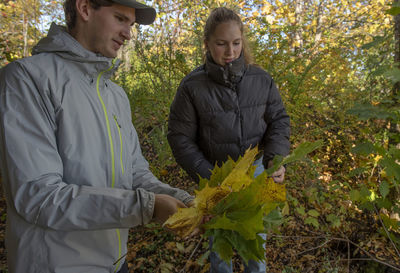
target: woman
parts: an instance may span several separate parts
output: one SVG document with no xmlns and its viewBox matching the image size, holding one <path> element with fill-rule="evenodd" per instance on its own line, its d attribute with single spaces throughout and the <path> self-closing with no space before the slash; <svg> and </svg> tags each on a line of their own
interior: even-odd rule
<svg viewBox="0 0 400 273">
<path fill-rule="evenodd" d="M 270 166 L 275 155 L 288 155 L 290 146 L 289 140 L 290 130 L 290 123 L 278 91 L 271 76 L 261 68 L 251 64 L 251 56 L 246 42 L 243 23 L 238 15 L 233 10 L 221 7 L 212 11 L 207 20 L 204 31 L 205 63 L 190 73 L 182 80 L 170 110 L 168 140 L 176 160 L 189 175 L 198 182 L 199 176 L 208 179 L 215 164 L 220 164 L 227 160 L 228 156 L 236 160 L 250 147 L 258 146 L 262 152 L 255 163 L 257 166 L 256 175 L 264 171 L 264 166 Z M 216 254 L 212 253 L 210 257 L 211 265 L 211 272 L 232 272 L 231 266 L 221 261 Z M 252 261 L 246 266 L 245 272 L 265 272 L 265 264 Z M 276 182 L 283 182 L 286 168 L 282 167 L 272 175 Z"/>
</svg>

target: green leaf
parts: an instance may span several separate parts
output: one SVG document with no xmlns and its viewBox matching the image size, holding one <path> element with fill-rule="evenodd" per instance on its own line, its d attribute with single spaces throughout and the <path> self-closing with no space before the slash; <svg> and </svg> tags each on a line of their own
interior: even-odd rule
<svg viewBox="0 0 400 273">
<path fill-rule="evenodd" d="M 399 149 L 395 147 L 391 147 L 389 150 L 389 154 L 394 158 L 400 158 L 400 149 Z"/>
<path fill-rule="evenodd" d="M 282 206 L 282 215 L 289 215 L 290 211 L 290 207 L 288 202 L 286 201 L 284 204 L 283 208 Z"/>
<path fill-rule="evenodd" d="M 355 190 L 351 190 L 349 194 L 350 196 L 351 201 L 355 202 L 359 201 L 361 197 L 360 192 L 361 191 Z"/>
<path fill-rule="evenodd" d="M 256 204 L 256 200 L 254 197 L 254 192 L 252 186 L 250 186 L 239 192 L 232 192 L 215 206 L 212 212 L 216 215 L 220 215 L 225 212 L 228 212 L 238 210 L 245 210 L 252 207 L 258 205 Z"/>
<path fill-rule="evenodd" d="M 391 209 L 393 205 L 391 201 L 389 199 L 385 198 L 379 198 L 375 200 L 377 201 L 376 202 L 379 208 Z"/>
<path fill-rule="evenodd" d="M 400 69 L 395 67 L 395 68 L 390 69 L 385 72 L 384 75 L 385 76 L 390 79 L 393 83 L 399 82 L 400 80 Z"/>
<path fill-rule="evenodd" d="M 238 235 L 238 234 L 234 232 L 230 235 L 229 239 L 232 244 L 244 261 L 247 264 L 249 260 L 251 260 L 260 261 L 265 260 L 264 251 L 263 245 L 265 241 L 258 235 L 257 235 L 255 240 L 244 240 L 244 238 Z"/>
<path fill-rule="evenodd" d="M 308 154 L 319 148 L 324 144 L 322 139 L 314 142 L 305 142 L 300 144 L 289 156 L 285 157 L 282 163 L 282 165 L 291 163 L 292 162 L 299 160 L 303 158 Z"/>
<path fill-rule="evenodd" d="M 173 268 L 174 270 L 174 265 L 170 263 L 164 263 L 160 264 L 160 272 L 163 273 L 167 273 L 172 272 Z"/>
<path fill-rule="evenodd" d="M 384 199 L 386 197 L 390 190 L 389 185 L 387 182 L 388 181 L 383 181 L 380 185 L 379 187 L 380 193 Z"/>
<path fill-rule="evenodd" d="M 364 143 L 360 143 L 356 144 L 356 146 L 351 149 L 351 152 L 357 154 L 365 156 L 367 156 L 376 152 L 376 150 L 374 146 L 371 142 L 366 142 Z"/>
<path fill-rule="evenodd" d="M 208 258 L 210 254 L 210 251 L 208 250 L 198 258 L 197 263 L 202 266 L 204 266 L 207 262 Z"/>
<path fill-rule="evenodd" d="M 354 107 L 347 111 L 347 114 L 355 115 L 356 116 L 361 120 L 367 120 L 372 118 L 383 119 L 391 118 L 394 119 L 396 118 L 395 114 L 391 112 L 386 109 L 371 105 L 372 104 L 358 104 L 354 106 Z"/>
<path fill-rule="evenodd" d="M 360 190 L 360 202 L 363 203 L 367 203 L 376 199 L 376 194 L 375 192 L 370 190 L 364 185 L 363 185 Z"/>
<path fill-rule="evenodd" d="M 387 176 L 392 176 L 396 178 L 398 182 L 399 180 L 400 182 L 400 166 L 395 160 L 395 159 L 385 157 L 385 158 L 380 161 L 380 163 L 385 169 Z"/>
<path fill-rule="evenodd" d="M 244 239 L 249 240 L 254 240 L 257 233 L 264 231 L 263 220 L 263 211 L 260 209 L 255 209 L 252 211 L 237 211 L 230 213 L 229 217 L 228 219 L 228 215 L 218 216 L 215 217 L 210 221 L 204 225 L 204 228 L 209 229 L 217 229 L 230 230 L 238 232 Z"/>
<path fill-rule="evenodd" d="M 236 249 L 238 253 L 247 264 L 249 260 L 261 261 L 265 259 L 264 256 L 264 250 L 263 245 L 265 241 L 258 235 L 257 235 L 255 240 L 247 240 L 243 238 L 240 234 L 234 231 L 226 230 L 221 230 L 207 230 L 205 234 L 207 236 L 211 236 L 214 238 L 212 248 L 212 250 L 217 252 L 223 260 L 229 263 L 231 260 L 233 255 L 233 251 L 232 247 Z"/>
<path fill-rule="evenodd" d="M 389 217 L 388 215 L 381 213 L 380 215 L 382 220 L 384 224 L 387 228 L 390 228 L 394 230 L 398 230 L 399 226 L 398 221 L 395 219 Z"/>
<path fill-rule="evenodd" d="M 400 14 L 400 7 L 393 7 L 391 8 L 387 10 L 386 9 L 386 13 L 392 15 L 392 16 L 396 16 L 396 15 Z"/>
<path fill-rule="evenodd" d="M 227 158 L 229 159 L 220 167 L 216 164 L 212 172 L 210 180 L 206 179 L 201 179 L 199 184 L 199 188 L 200 190 L 204 188 L 206 183 L 211 187 L 215 187 L 221 184 L 224 180 L 232 171 L 236 165 L 236 164 L 231 158 Z"/>
<path fill-rule="evenodd" d="M 393 232 L 389 232 L 389 235 L 384 228 L 379 228 L 378 231 L 378 233 L 387 238 L 389 238 L 394 242 L 395 242 L 397 246 L 400 246 L 400 237 L 396 236 Z"/>
<path fill-rule="evenodd" d="M 316 210 L 312 209 L 307 212 L 308 214 L 309 215 L 315 217 L 317 217 L 321 214 Z"/>
<path fill-rule="evenodd" d="M 310 224 L 314 226 L 315 228 L 319 228 L 319 223 L 317 219 L 313 217 L 307 217 L 304 222 L 306 224 Z"/>
<path fill-rule="evenodd" d="M 372 42 L 365 44 L 361 47 L 364 49 L 369 49 L 373 47 L 375 47 L 384 41 L 386 39 L 382 36 L 378 36 L 374 37 Z"/>
<path fill-rule="evenodd" d="M 212 250 L 218 253 L 222 259 L 228 263 L 232 260 L 233 252 L 232 245 L 228 239 L 232 232 L 221 230 L 210 230 L 205 234 L 209 236 L 210 236 L 210 233 L 213 238 Z"/>
<path fill-rule="evenodd" d="M 365 209 L 372 212 L 373 211 L 375 210 L 373 203 L 368 201 L 362 201 L 364 202 L 360 203 L 359 207 L 361 208 L 359 209 Z"/>
<path fill-rule="evenodd" d="M 276 210 L 272 210 L 270 213 L 263 217 L 263 222 L 265 230 L 270 231 L 275 229 L 282 224 L 284 220 L 283 219 L 282 215 L 278 209 L 274 209 Z"/>
<path fill-rule="evenodd" d="M 296 208 L 296 212 L 300 214 L 302 216 L 306 215 L 305 214 L 305 208 L 302 206 Z"/>
<path fill-rule="evenodd" d="M 179 251 L 183 253 L 185 252 L 185 248 L 183 244 L 178 242 L 176 242 L 176 246 Z"/>
<path fill-rule="evenodd" d="M 329 214 L 329 216 L 328 214 L 326 218 L 327 220 L 327 221 L 331 223 L 332 227 L 336 228 L 340 227 L 341 222 L 339 217 L 338 216 L 333 214 Z"/>
<path fill-rule="evenodd" d="M 353 170 L 349 172 L 349 177 L 352 177 L 357 176 L 363 174 L 366 170 L 367 169 L 363 167 L 359 167 L 357 168 L 356 168 Z"/>
<path fill-rule="evenodd" d="M 385 73 L 391 68 L 387 65 L 384 65 L 377 67 L 371 74 L 372 77 L 375 77 L 384 75 L 384 73 Z"/>
<path fill-rule="evenodd" d="M 300 144 L 291 154 L 284 158 L 280 156 L 275 156 L 273 161 L 273 165 L 271 168 L 267 169 L 267 174 L 270 175 L 277 170 L 280 166 L 294 162 L 302 159 L 308 154 L 319 148 L 323 145 L 323 140 L 317 140 L 319 141 L 311 142 L 305 142 Z"/>
</svg>

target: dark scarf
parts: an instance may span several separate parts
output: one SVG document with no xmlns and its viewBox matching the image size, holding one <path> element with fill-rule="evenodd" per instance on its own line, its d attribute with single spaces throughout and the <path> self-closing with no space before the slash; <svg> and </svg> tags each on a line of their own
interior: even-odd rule
<svg viewBox="0 0 400 273">
<path fill-rule="evenodd" d="M 226 86 L 232 88 L 238 84 L 241 80 L 246 70 L 245 59 L 242 52 L 239 58 L 228 64 L 224 66 L 219 65 L 215 63 L 211 56 L 212 55 L 207 51 L 205 66 L 208 76 L 213 80 L 218 83 Z"/>
</svg>

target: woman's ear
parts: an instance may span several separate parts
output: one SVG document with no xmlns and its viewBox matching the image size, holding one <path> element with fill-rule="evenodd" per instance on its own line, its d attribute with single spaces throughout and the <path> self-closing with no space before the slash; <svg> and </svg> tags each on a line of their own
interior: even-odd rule
<svg viewBox="0 0 400 273">
<path fill-rule="evenodd" d="M 76 0 L 76 7 L 77 15 L 77 19 L 79 18 L 84 21 L 88 21 L 90 16 L 91 8 L 89 1 L 90 0 Z"/>
<path fill-rule="evenodd" d="M 206 40 L 204 40 L 204 47 L 206 50 L 207 52 L 209 50 L 208 45 L 208 41 Z"/>
</svg>

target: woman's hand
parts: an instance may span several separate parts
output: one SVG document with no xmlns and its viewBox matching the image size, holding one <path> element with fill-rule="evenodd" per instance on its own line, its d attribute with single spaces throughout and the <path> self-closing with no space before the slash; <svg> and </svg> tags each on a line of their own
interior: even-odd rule
<svg viewBox="0 0 400 273">
<path fill-rule="evenodd" d="M 284 180 L 285 176 L 285 172 L 286 170 L 284 166 L 280 166 L 278 170 L 273 173 L 272 173 L 271 177 L 273 178 L 274 182 L 278 183 L 282 183 Z M 273 163 L 274 162 L 270 161 L 268 163 L 268 168 L 272 167 Z"/>
</svg>

